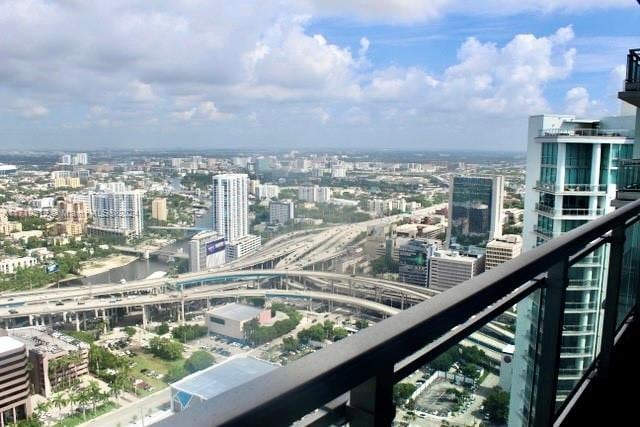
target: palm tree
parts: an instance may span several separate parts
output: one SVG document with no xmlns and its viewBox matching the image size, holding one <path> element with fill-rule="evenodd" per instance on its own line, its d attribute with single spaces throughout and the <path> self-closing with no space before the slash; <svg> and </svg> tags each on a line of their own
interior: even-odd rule
<svg viewBox="0 0 640 427">
<path fill-rule="evenodd" d="M 57 408 L 60 413 L 60 415 L 62 415 L 62 411 L 61 410 L 67 403 L 66 399 L 64 397 L 61 393 L 56 393 L 51 399 L 51 404 Z"/>
<path fill-rule="evenodd" d="M 76 407 L 75 405 L 77 404 L 79 399 L 79 395 L 77 392 L 71 391 L 67 394 L 67 402 L 70 406 L 71 404 L 71 409 L 70 414 Z"/>
<path fill-rule="evenodd" d="M 77 397 L 77 401 L 80 405 L 82 409 L 83 413 L 83 419 L 86 420 L 86 408 L 87 404 L 91 401 L 91 398 L 87 391 L 88 390 L 82 390 L 78 393 Z"/>
<path fill-rule="evenodd" d="M 38 404 L 34 409 L 34 415 L 39 421 L 43 422 L 44 421 L 46 425 L 47 424 L 45 420 L 44 419 L 43 421 L 44 416 L 49 409 L 50 407 L 50 401 L 43 401 Z"/>
<path fill-rule="evenodd" d="M 89 384 L 89 388 L 88 386 L 87 393 L 89 394 L 91 403 L 92 403 L 92 410 L 95 415 L 97 401 L 98 402 L 101 398 L 101 390 L 99 384 L 95 381 L 90 381 Z"/>
</svg>

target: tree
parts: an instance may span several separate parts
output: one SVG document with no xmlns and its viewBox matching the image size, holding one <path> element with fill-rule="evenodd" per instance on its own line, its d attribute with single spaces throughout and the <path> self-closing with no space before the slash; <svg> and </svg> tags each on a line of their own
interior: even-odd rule
<svg viewBox="0 0 640 427">
<path fill-rule="evenodd" d="M 502 424 L 506 422 L 508 414 L 509 397 L 509 393 L 502 391 L 499 386 L 495 386 L 488 394 L 484 402 L 484 406 L 491 420 L 495 423 L 500 423 Z"/>
<path fill-rule="evenodd" d="M 399 383 L 394 385 L 393 390 L 393 400 L 396 405 L 400 404 L 409 399 L 416 389 L 416 385 L 409 383 Z"/>
<path fill-rule="evenodd" d="M 130 326 L 126 326 L 124 329 L 124 331 L 130 339 L 136 333 L 136 329 L 134 327 Z"/>
<path fill-rule="evenodd" d="M 158 337 L 155 337 L 150 340 L 149 345 L 151 353 L 160 358 L 167 360 L 175 360 L 179 359 L 182 355 L 183 350 L 183 346 L 179 343 L 171 339 Z"/>
<path fill-rule="evenodd" d="M 167 373 L 163 379 L 166 383 L 172 383 L 177 381 L 188 375 L 188 373 L 183 366 L 170 366 Z"/>
<path fill-rule="evenodd" d="M 348 335 L 348 331 L 345 329 L 341 327 L 337 327 L 333 329 L 333 340 L 336 341 L 346 338 Z"/>
<path fill-rule="evenodd" d="M 369 326 L 369 322 L 367 320 L 363 319 L 357 319 L 355 322 L 355 324 L 356 328 L 361 329 L 367 328 Z"/>
<path fill-rule="evenodd" d="M 169 327 L 166 323 L 162 322 L 156 329 L 156 334 L 161 335 L 163 335 L 169 332 Z"/>
<path fill-rule="evenodd" d="M 187 372 L 192 373 L 205 369 L 211 366 L 215 363 L 215 359 L 213 355 L 205 351 L 196 351 L 184 362 L 184 368 Z"/>
<path fill-rule="evenodd" d="M 65 406 L 67 402 L 62 393 L 56 393 L 51 399 L 51 404 L 55 407 L 61 412 L 61 408 Z"/>
</svg>

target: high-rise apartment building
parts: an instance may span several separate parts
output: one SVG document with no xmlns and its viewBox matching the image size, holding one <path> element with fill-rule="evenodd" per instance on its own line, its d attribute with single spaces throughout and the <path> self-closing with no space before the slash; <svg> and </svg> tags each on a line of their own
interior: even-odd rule
<svg viewBox="0 0 640 427">
<path fill-rule="evenodd" d="M 504 197 L 504 180 L 503 176 L 487 177 L 455 176 L 450 187 L 449 204 L 449 226 L 447 230 L 447 242 L 450 248 L 459 248 L 465 250 L 471 247 L 483 247 L 491 240 L 501 235 L 502 208 Z"/>
<path fill-rule="evenodd" d="M 504 235 L 489 242 L 486 247 L 486 251 L 485 270 L 489 270 L 520 255 L 522 251 L 522 237 L 518 235 Z"/>
<path fill-rule="evenodd" d="M 302 201 L 311 202 L 316 202 L 318 198 L 319 187 L 315 185 L 311 186 L 300 186 L 298 189 L 298 200 Z"/>
<path fill-rule="evenodd" d="M 90 227 L 106 229 L 125 233 L 123 234 L 138 236 L 142 234 L 143 230 L 143 192 L 139 190 L 131 191 L 112 191 L 96 192 L 90 193 L 89 197 L 93 223 Z"/>
<path fill-rule="evenodd" d="M 213 224 L 215 230 L 228 241 L 233 241 L 238 239 L 247 235 L 249 231 L 248 218 L 248 176 L 245 174 L 222 174 L 214 176 L 212 180 L 213 184 L 212 196 L 213 196 L 212 208 Z"/>
<path fill-rule="evenodd" d="M 154 198 L 152 202 L 152 218 L 162 222 L 166 222 L 168 214 L 167 209 L 167 198 Z"/>
<path fill-rule="evenodd" d="M 633 144 L 632 131 L 634 124 L 634 116 L 609 117 L 598 120 L 582 119 L 566 115 L 539 115 L 530 117 L 528 134 L 525 206 L 523 236 L 523 253 L 557 236 L 613 210 L 611 203 L 615 196 L 619 160 L 631 157 Z M 592 362 L 597 351 L 599 326 L 602 320 L 601 304 L 604 294 L 605 269 L 602 262 L 608 255 L 606 246 L 602 246 L 569 268 L 569 284 L 566 290 L 565 310 L 556 399 L 562 402 Z M 513 426 L 526 425 L 531 415 L 528 406 L 532 393 L 531 387 L 538 328 L 541 293 L 537 292 L 518 303 L 513 378 L 520 378 L 512 383 L 509 422 Z"/>
<path fill-rule="evenodd" d="M 76 157 L 76 164 L 81 165 L 87 165 L 88 163 L 88 157 L 87 153 L 77 153 L 75 157 Z"/>
<path fill-rule="evenodd" d="M 270 184 L 262 184 L 255 187 L 255 195 L 257 199 L 262 200 L 275 198 L 279 197 L 280 189 L 278 185 Z"/>
<path fill-rule="evenodd" d="M 276 202 L 273 201 L 269 203 L 269 224 L 285 224 L 294 219 L 294 203 L 289 200 L 284 200 Z"/>
<path fill-rule="evenodd" d="M 0 426 L 10 426 L 19 421 L 27 418 L 31 415 L 30 384 L 28 366 L 28 362 L 25 345 L 21 342 L 11 337 L 5 336 L 0 336 Z"/>
<path fill-rule="evenodd" d="M 63 154 L 60 159 L 60 164 L 65 165 L 71 165 L 71 160 L 72 162 L 71 155 L 67 154 Z"/>
</svg>

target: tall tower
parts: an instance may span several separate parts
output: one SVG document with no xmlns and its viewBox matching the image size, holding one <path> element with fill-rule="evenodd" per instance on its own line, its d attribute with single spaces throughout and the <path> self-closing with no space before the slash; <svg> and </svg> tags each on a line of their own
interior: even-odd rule
<svg viewBox="0 0 640 427">
<path fill-rule="evenodd" d="M 609 117 L 598 120 L 587 120 L 565 115 L 539 115 L 530 117 L 528 134 L 525 206 L 523 234 L 523 253 L 559 235 L 612 211 L 611 202 L 615 197 L 619 160 L 631 157 L 633 144 L 633 117 Z M 602 265 L 609 248 L 602 246 L 569 268 L 569 284 L 567 288 L 556 401 L 562 402 L 594 359 L 597 350 L 606 272 Z M 513 382 L 511 386 L 509 426 L 527 425 L 531 415 L 529 409 L 532 396 L 531 386 L 535 373 L 534 359 L 539 335 L 545 332 L 538 329 L 541 293 L 537 292 L 518 303 L 517 314 Z"/>
<path fill-rule="evenodd" d="M 245 174 L 221 174 L 213 176 L 212 204 L 213 226 L 216 231 L 228 241 L 234 241 L 248 234 L 249 229 L 248 224 L 248 176 Z"/>
<path fill-rule="evenodd" d="M 503 176 L 488 177 L 454 176 L 452 183 L 449 198 L 449 226 L 447 230 L 447 243 L 450 247 L 460 247 L 465 250 L 471 247 L 484 247 L 489 241 L 502 235 L 501 222 L 504 194 L 504 180 Z"/>
</svg>

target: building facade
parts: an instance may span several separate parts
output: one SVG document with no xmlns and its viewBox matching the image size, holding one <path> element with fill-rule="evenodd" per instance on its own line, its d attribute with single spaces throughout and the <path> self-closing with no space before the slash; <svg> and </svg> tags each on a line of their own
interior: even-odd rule
<svg viewBox="0 0 640 427">
<path fill-rule="evenodd" d="M 90 194 L 89 198 L 93 222 L 92 226 L 97 229 L 107 229 L 122 232 L 128 235 L 139 236 L 143 233 L 143 192 L 139 190 L 132 191 L 114 191 L 94 192 Z"/>
<path fill-rule="evenodd" d="M 453 287 L 480 274 L 484 271 L 484 264 L 485 260 L 484 255 L 474 256 L 463 255 L 453 251 L 436 251 L 430 260 L 430 287 L 440 291 L 444 291 Z"/>
<path fill-rule="evenodd" d="M 465 251 L 470 247 L 483 247 L 491 240 L 501 235 L 502 208 L 504 196 L 504 180 L 503 176 L 485 177 L 455 176 L 452 181 L 449 199 L 449 226 L 447 230 L 447 243 L 450 248 L 461 249 Z"/>
<path fill-rule="evenodd" d="M 154 198 L 152 201 L 152 213 L 151 217 L 156 220 L 163 222 L 167 222 L 168 213 L 167 208 L 167 198 Z"/>
<path fill-rule="evenodd" d="M 520 255 L 522 251 L 522 237 L 518 235 L 504 235 L 489 242 L 486 247 L 486 251 L 485 270 L 489 270 Z"/>
<path fill-rule="evenodd" d="M 428 287 L 430 283 L 430 261 L 437 247 L 424 240 L 416 239 L 412 239 L 399 247 L 399 281 L 420 286 Z"/>
<path fill-rule="evenodd" d="M 214 231 L 204 231 L 193 236 L 189 243 L 189 252 L 190 272 L 196 272 L 205 271 L 205 270 L 218 267 L 224 264 L 226 259 L 226 243 L 224 238 Z"/>
<path fill-rule="evenodd" d="M 230 242 L 227 242 L 226 247 L 226 257 L 227 261 L 234 260 L 255 252 L 261 247 L 261 240 L 260 236 L 248 234 L 240 238 Z"/>
<path fill-rule="evenodd" d="M 213 200 L 212 205 L 213 225 L 215 231 L 228 241 L 233 241 L 247 235 L 249 231 L 248 216 L 248 176 L 245 174 L 222 174 L 213 176 L 213 188 L 212 192 Z"/>
<path fill-rule="evenodd" d="M 269 224 L 286 224 L 294 219 L 294 203 L 289 200 L 284 201 L 273 202 L 273 201 L 269 203 Z"/>
<path fill-rule="evenodd" d="M 19 341 L 7 336 L 0 336 L 0 427 L 13 425 L 20 420 L 28 418 L 32 413 L 30 394 L 30 385 L 28 367 L 28 362 L 25 345 Z"/>
<path fill-rule="evenodd" d="M 621 160 L 632 156 L 634 116 L 609 117 L 598 120 L 587 120 L 565 115 L 540 115 L 530 117 L 528 135 L 525 206 L 523 236 L 523 253 L 551 239 L 613 210 L 611 203 L 615 197 L 618 167 Z M 560 356 L 560 374 L 556 398 L 559 403 L 565 399 L 585 370 L 593 362 L 598 342 L 598 332 L 602 319 L 601 310 L 606 272 L 601 261 L 608 256 L 608 247 L 602 246 L 569 268 L 569 285 L 566 291 L 565 313 Z M 531 399 L 531 381 L 533 374 L 533 358 L 539 333 L 538 326 L 541 293 L 537 292 L 518 303 L 513 377 L 521 379 L 512 383 L 509 422 L 513 426 L 527 424 L 530 416 L 528 403 Z"/>
</svg>

